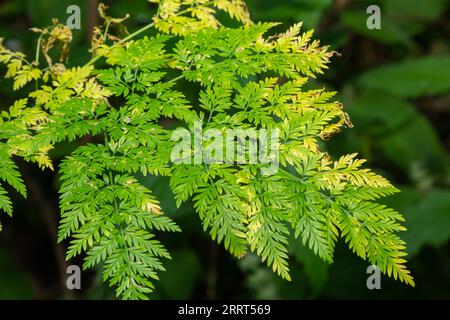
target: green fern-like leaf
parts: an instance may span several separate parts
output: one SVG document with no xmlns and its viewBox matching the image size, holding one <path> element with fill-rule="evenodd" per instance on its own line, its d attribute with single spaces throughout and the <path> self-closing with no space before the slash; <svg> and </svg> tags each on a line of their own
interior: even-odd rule
<svg viewBox="0 0 450 320">
<path fill-rule="evenodd" d="M 152 23 L 123 38 L 108 34 L 108 29 L 96 28 L 92 50 L 94 57 L 85 66 L 70 68 L 52 62 L 47 55 L 48 66 L 37 69 L 39 62 L 29 63 L 23 54 L 11 52 L 0 44 L 0 63 L 5 64 L 17 90 L 33 80 L 39 86 L 24 99 L 20 99 L 0 117 L 0 209 L 11 215 L 13 207 L 4 187 L 6 183 L 25 196 L 26 190 L 12 156 L 20 156 L 45 168 L 53 168 L 48 152 L 57 143 L 68 141 L 84 142 L 61 164 L 59 241 L 69 241 L 67 259 L 82 254 L 85 268 L 99 267 L 102 271 L 103 279 L 116 289 L 116 296 L 127 299 L 146 299 L 153 290 L 159 272 L 164 271 L 163 261 L 171 256 L 158 238 L 159 232 L 177 232 L 179 228 L 162 210 L 152 191 L 137 181 L 137 175 L 170 175 L 170 186 L 178 206 L 191 200 L 205 231 L 238 259 L 253 251 L 283 279 L 290 280 L 288 247 L 290 234 L 327 262 L 332 262 L 337 241 L 342 238 L 354 253 L 380 268 L 381 272 L 414 286 L 413 278 L 405 265 L 405 243 L 396 235 L 404 229 L 400 213 L 375 202 L 398 191 L 390 182 L 363 166 L 364 160 L 353 153 L 334 160 L 321 150 L 321 141 L 352 125 L 341 104 L 334 100 L 335 93 L 320 89 L 305 89 L 305 83 L 324 72 L 334 53 L 312 38 L 312 31 L 303 32 L 301 24 L 296 24 L 283 33 L 274 35 L 275 23 L 252 23 L 243 0 L 151 0 L 160 6 Z M 215 14 L 222 10 L 243 24 L 235 29 L 223 26 Z M 255 143 L 260 147 L 270 145 L 275 152 L 266 154 L 245 147 Z M 242 148 L 229 154 L 221 143 L 225 141 Z M 107 21 L 121 26 L 123 19 L 107 17 L 102 6 L 100 12 Z M 180 81 L 196 89 L 197 97 L 184 91 Z M 216 139 L 196 139 L 203 132 L 210 132 Z M 153 36 L 137 37 L 153 27 Z M 222 150 L 226 159 L 215 160 Z M 262 155 L 264 162 L 250 162 Z M 172 157 L 176 150 L 181 152 L 176 159 Z M 105 64 L 95 66 L 101 58 Z"/>
</svg>

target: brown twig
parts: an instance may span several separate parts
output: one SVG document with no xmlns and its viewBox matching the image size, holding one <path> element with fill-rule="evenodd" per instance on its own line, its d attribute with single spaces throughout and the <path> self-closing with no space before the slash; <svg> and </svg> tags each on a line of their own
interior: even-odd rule
<svg viewBox="0 0 450 320">
<path fill-rule="evenodd" d="M 96 0 L 87 0 L 87 6 L 86 4 L 87 10 L 87 30 L 86 34 L 87 40 L 89 43 L 92 39 L 94 26 L 98 25 L 98 13 L 97 15 L 98 1 Z"/>
</svg>

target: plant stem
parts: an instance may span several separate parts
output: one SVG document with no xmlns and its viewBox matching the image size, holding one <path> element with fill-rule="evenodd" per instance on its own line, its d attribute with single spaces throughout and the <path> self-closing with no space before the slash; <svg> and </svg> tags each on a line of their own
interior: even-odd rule
<svg viewBox="0 0 450 320">
<path fill-rule="evenodd" d="M 153 22 L 137 30 L 131 34 L 115 43 L 112 46 L 112 48 L 120 45 L 132 39 L 151 28 L 154 27 L 155 23 Z M 89 60 L 85 66 L 88 66 L 93 64 L 100 59 L 101 56 L 95 56 L 90 61 Z M 188 8 L 186 9 L 181 11 L 177 13 L 178 16 L 189 12 L 192 11 L 192 8 Z M 207 6 L 212 5 L 215 1 L 211 1 L 204 4 L 201 5 L 203 6 Z M 158 14 L 159 12 L 159 7 L 158 9 Z"/>
<path fill-rule="evenodd" d="M 130 40 L 149 29 L 154 26 L 154 23 L 151 23 L 147 25 L 124 38 L 117 42 L 112 46 L 112 48 L 122 44 Z M 101 56 L 96 56 L 92 58 L 85 66 L 88 66 L 93 64 L 100 59 Z"/>
<path fill-rule="evenodd" d="M 35 64 L 38 65 L 39 65 L 40 49 L 41 44 L 43 36 L 42 32 L 40 36 L 39 36 L 37 44 L 36 49 Z"/>
</svg>

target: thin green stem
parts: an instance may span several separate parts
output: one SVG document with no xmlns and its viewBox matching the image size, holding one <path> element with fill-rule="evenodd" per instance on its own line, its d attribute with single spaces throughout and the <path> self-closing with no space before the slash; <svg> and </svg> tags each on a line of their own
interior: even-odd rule
<svg viewBox="0 0 450 320">
<path fill-rule="evenodd" d="M 210 112 L 207 120 L 206 127 L 208 126 L 212 118 L 212 116 L 214 112 L 214 107 Z"/>
<path fill-rule="evenodd" d="M 126 37 L 115 43 L 112 47 L 113 48 L 122 44 L 130 40 L 154 26 L 154 23 L 151 23 L 129 35 Z M 89 66 L 93 64 L 101 58 L 101 56 L 95 56 L 89 61 L 88 62 L 85 66 Z"/>
<path fill-rule="evenodd" d="M 42 32 L 38 39 L 36 48 L 35 63 L 37 65 L 39 65 L 40 51 L 41 44 L 43 36 Z"/>
<path fill-rule="evenodd" d="M 170 80 L 165 82 L 166 83 L 172 83 L 177 81 L 185 77 L 183 76 L 185 75 L 180 75 Z"/>
<path fill-rule="evenodd" d="M 113 44 L 112 48 L 120 45 L 132 39 L 146 31 L 151 28 L 155 26 L 154 22 L 151 23 L 137 30 L 131 34 L 124 38 Z M 85 66 L 89 66 L 93 64 L 101 58 L 101 56 L 95 56 L 90 61 L 89 60 Z M 192 8 L 188 8 L 186 9 L 181 11 L 177 13 L 178 16 L 182 15 L 191 11 L 192 11 Z M 201 5 L 207 7 L 208 6 L 212 5 L 215 1 L 211 1 L 204 4 Z M 158 14 L 159 12 L 159 7 L 158 9 Z"/>
<path fill-rule="evenodd" d="M 103 42 L 106 42 L 107 37 L 109 29 L 111 22 L 111 21 L 110 19 L 107 23 L 106 28 L 105 26 L 105 31 L 103 37 Z"/>
<path fill-rule="evenodd" d="M 132 285 L 137 288 L 142 290 L 142 287 L 138 285 L 135 281 L 131 267 L 132 263 L 132 259 L 129 252 L 126 242 L 124 240 L 123 247 L 123 248 L 127 262 L 128 269 L 130 273 L 128 275 L 131 279 Z M 113 171 L 110 169 L 108 169 L 109 183 L 110 187 L 114 189 L 115 185 L 113 174 Z M 114 212 L 116 216 L 120 216 L 120 211 L 117 199 L 118 198 L 114 198 L 113 202 Z M 123 239 L 125 239 L 125 231 L 124 224 L 123 221 L 119 227 L 122 240 Z M 107 144 L 106 141 L 109 141 L 108 140 L 107 136 L 106 138 L 105 136 L 105 144 Z M 113 154 L 115 153 L 114 151 Z"/>
</svg>

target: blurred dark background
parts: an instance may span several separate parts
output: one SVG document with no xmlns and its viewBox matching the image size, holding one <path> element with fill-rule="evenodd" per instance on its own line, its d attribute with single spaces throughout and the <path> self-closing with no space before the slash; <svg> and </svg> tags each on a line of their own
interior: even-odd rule
<svg viewBox="0 0 450 320">
<path fill-rule="evenodd" d="M 392 180 L 403 191 L 385 201 L 404 214 L 408 230 L 401 235 L 408 245 L 409 266 L 416 280 L 416 288 L 411 288 L 383 276 L 380 290 L 368 290 L 366 284 L 368 264 L 351 253 L 342 242 L 338 243 L 334 264 L 328 266 L 298 242 L 290 247 L 292 282 L 282 281 L 254 256 L 249 255 L 240 261 L 235 260 L 219 246 L 215 245 L 201 229 L 200 220 L 189 203 L 177 210 L 164 178 L 145 178 L 145 183 L 155 191 L 164 208 L 182 227 L 183 233 L 162 236 L 173 256 L 156 287 L 153 298 L 225 298 L 275 299 L 356 298 L 370 299 L 425 298 L 450 299 L 450 27 L 450 1 L 444 0 L 247 0 L 254 21 L 282 21 L 280 30 L 302 20 L 306 29 L 315 28 L 317 38 L 342 55 L 334 58 L 329 70 L 310 85 L 339 92 L 338 99 L 342 101 L 355 126 L 334 137 L 325 147 L 334 155 L 357 152 L 368 160 L 368 165 Z M 48 171 L 42 172 L 34 166 L 18 161 L 28 187 L 29 196 L 26 201 L 14 194 L 14 218 L 0 215 L 5 230 L 0 233 L 0 298 L 37 299 L 60 299 L 64 298 L 95 299 L 114 298 L 113 291 L 101 282 L 100 275 L 93 271 L 82 272 L 82 290 L 71 291 L 66 288 L 66 268 L 68 264 L 82 264 L 79 260 L 64 262 L 64 245 L 56 245 L 56 232 L 58 220 L 58 174 Z M 75 31 L 69 65 L 80 65 L 89 60 L 88 41 L 93 25 L 98 23 L 96 11 L 97 1 L 53 0 L 0 0 L 0 35 L 9 47 L 33 56 L 37 38 L 28 28 L 50 26 L 52 16 L 65 23 L 67 17 L 66 8 L 75 3 L 82 8 L 82 29 Z M 130 31 L 148 23 L 155 8 L 144 0 L 107 0 L 113 16 L 131 15 L 128 24 Z M 369 30 L 366 25 L 368 5 L 377 4 L 381 9 L 381 30 Z M 1 77 L 0 84 L 0 108 L 6 108 L 21 92 L 12 93 L 10 84 Z M 64 143 L 51 152 L 56 162 L 73 150 L 76 145 Z"/>
</svg>

